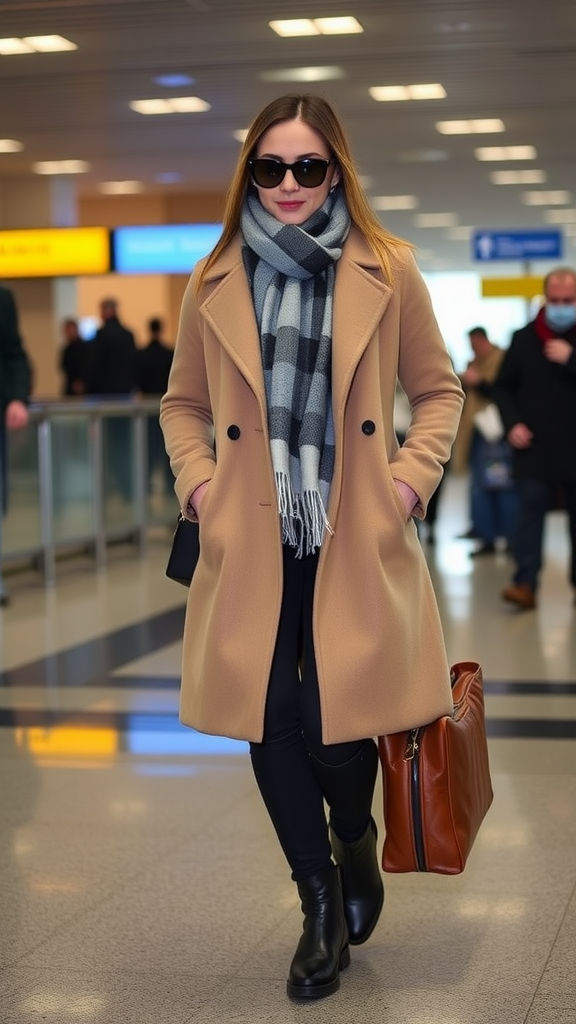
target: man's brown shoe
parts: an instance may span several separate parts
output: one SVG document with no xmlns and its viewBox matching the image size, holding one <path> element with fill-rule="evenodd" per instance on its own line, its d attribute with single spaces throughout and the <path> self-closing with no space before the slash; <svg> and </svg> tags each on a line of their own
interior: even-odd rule
<svg viewBox="0 0 576 1024">
<path fill-rule="evenodd" d="M 501 595 L 503 599 L 516 605 L 523 610 L 533 610 L 536 606 L 536 599 L 534 590 L 527 584 L 512 584 L 504 588 Z"/>
</svg>

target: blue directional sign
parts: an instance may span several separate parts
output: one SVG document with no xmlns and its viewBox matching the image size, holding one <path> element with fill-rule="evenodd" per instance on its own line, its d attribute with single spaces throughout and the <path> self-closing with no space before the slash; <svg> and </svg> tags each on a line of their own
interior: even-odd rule
<svg viewBox="0 0 576 1024">
<path fill-rule="evenodd" d="M 522 260 L 534 260 L 557 259 L 561 258 L 563 253 L 563 236 L 560 230 L 507 231 L 477 230 L 472 237 L 473 258 L 479 262 Z"/>
</svg>

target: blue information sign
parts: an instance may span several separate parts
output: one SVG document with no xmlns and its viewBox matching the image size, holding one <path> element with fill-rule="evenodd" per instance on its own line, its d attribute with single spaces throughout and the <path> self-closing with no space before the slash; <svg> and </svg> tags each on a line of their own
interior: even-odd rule
<svg viewBox="0 0 576 1024">
<path fill-rule="evenodd" d="M 177 225 L 128 226 L 117 228 L 112 232 L 113 244 L 113 265 L 117 273 L 181 274 L 189 274 L 197 261 L 208 254 L 217 242 L 222 232 L 222 224 L 209 224 L 197 223 Z"/>
<path fill-rule="evenodd" d="M 563 251 L 563 236 L 561 230 L 506 231 L 478 230 L 472 235 L 473 256 L 476 261 L 485 262 L 503 260 L 528 260 L 561 259 Z"/>
</svg>

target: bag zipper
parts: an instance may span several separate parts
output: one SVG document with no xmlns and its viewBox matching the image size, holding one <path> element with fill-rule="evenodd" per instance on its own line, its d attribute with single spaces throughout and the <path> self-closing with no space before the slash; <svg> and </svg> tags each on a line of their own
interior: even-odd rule
<svg viewBox="0 0 576 1024">
<path fill-rule="evenodd" d="M 407 746 L 403 760 L 410 763 L 410 797 L 414 845 L 417 867 L 418 871 L 426 871 L 427 869 L 423 838 L 420 798 L 420 765 L 419 728 L 415 728 L 410 732 Z"/>
</svg>

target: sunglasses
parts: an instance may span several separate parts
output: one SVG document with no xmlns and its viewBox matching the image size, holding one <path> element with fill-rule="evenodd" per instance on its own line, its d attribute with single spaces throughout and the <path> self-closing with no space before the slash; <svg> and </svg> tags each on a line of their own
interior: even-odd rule
<svg viewBox="0 0 576 1024">
<path fill-rule="evenodd" d="M 292 164 L 288 164 L 276 159 L 268 158 L 256 158 L 248 161 L 253 180 L 259 186 L 263 188 L 273 188 L 279 185 L 283 180 L 287 171 L 291 171 L 295 180 L 301 187 L 314 188 L 322 184 L 325 180 L 331 159 L 309 158 L 300 159 Z"/>
</svg>

